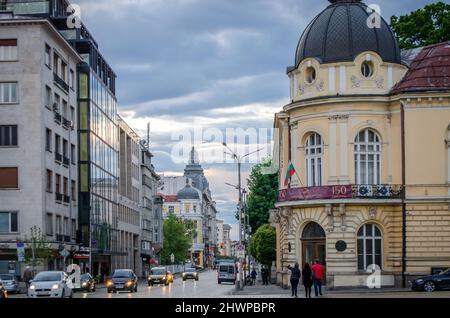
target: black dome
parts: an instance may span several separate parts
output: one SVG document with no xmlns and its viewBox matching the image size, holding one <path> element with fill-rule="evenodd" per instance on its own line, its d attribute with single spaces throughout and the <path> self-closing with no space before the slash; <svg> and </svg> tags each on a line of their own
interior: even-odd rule
<svg viewBox="0 0 450 318">
<path fill-rule="evenodd" d="M 298 45 L 296 55 L 296 67 L 298 67 L 302 60 L 306 58 L 316 58 L 322 63 L 328 63 L 349 61 L 353 61 L 358 54 L 367 51 L 373 51 L 379 54 L 385 62 L 389 62 L 401 64 L 401 59 L 399 47 L 395 37 L 389 26 L 383 18 L 381 18 L 381 28 L 369 28 L 367 25 L 368 18 L 372 13 L 371 9 L 367 10 L 367 5 L 357 0 L 329 0 L 332 4 L 319 14 L 307 27 L 303 33 Z"/>
<path fill-rule="evenodd" d="M 186 184 L 186 186 L 177 193 L 177 199 L 182 200 L 199 200 L 200 198 L 198 192 L 188 184 Z"/>
</svg>

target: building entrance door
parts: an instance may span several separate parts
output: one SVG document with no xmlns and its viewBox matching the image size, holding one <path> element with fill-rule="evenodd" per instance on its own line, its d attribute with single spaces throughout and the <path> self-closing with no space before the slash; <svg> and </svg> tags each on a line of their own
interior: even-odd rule
<svg viewBox="0 0 450 318">
<path fill-rule="evenodd" d="M 302 266 L 306 263 L 312 265 L 315 260 L 319 259 L 320 263 L 325 266 L 326 264 L 326 236 L 325 232 L 320 225 L 314 222 L 312 222 L 307 225 L 303 231 L 301 240 L 302 242 Z"/>
</svg>

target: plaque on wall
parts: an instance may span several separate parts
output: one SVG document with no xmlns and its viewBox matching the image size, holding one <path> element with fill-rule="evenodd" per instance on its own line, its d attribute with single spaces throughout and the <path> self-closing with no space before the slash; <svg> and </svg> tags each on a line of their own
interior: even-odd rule
<svg viewBox="0 0 450 318">
<path fill-rule="evenodd" d="M 339 241 L 337 241 L 335 246 L 337 251 L 342 252 L 344 252 L 347 248 L 347 243 L 345 241 L 341 240 Z"/>
</svg>

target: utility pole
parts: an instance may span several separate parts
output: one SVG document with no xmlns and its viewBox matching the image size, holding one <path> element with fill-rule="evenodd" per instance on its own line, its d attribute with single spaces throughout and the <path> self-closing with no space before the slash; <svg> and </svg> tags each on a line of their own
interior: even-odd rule
<svg viewBox="0 0 450 318">
<path fill-rule="evenodd" d="M 230 154 L 237 164 L 238 170 L 238 184 L 237 188 L 239 193 L 238 204 L 239 228 L 239 247 L 241 250 L 243 243 L 243 229 L 242 218 L 243 208 L 242 191 L 241 174 L 241 170 L 242 160 L 247 157 L 262 150 L 264 148 L 261 148 L 253 152 L 248 153 L 242 156 L 237 155 L 234 151 L 230 149 L 227 143 L 223 142 L 222 145 L 230 151 L 229 155 Z M 236 285 L 236 290 L 242 289 L 244 280 L 243 273 L 243 261 L 242 257 L 239 257 L 238 266 L 239 279 Z M 245 258 L 245 252 L 244 255 Z"/>
</svg>

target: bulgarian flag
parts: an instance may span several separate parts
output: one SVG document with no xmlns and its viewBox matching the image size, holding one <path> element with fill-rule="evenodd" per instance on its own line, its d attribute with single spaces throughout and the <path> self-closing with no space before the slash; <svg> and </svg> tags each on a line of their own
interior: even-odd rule
<svg viewBox="0 0 450 318">
<path fill-rule="evenodd" d="M 291 161 L 289 161 L 287 171 L 284 185 L 287 186 L 289 181 L 296 172 L 296 171 Z"/>
</svg>

